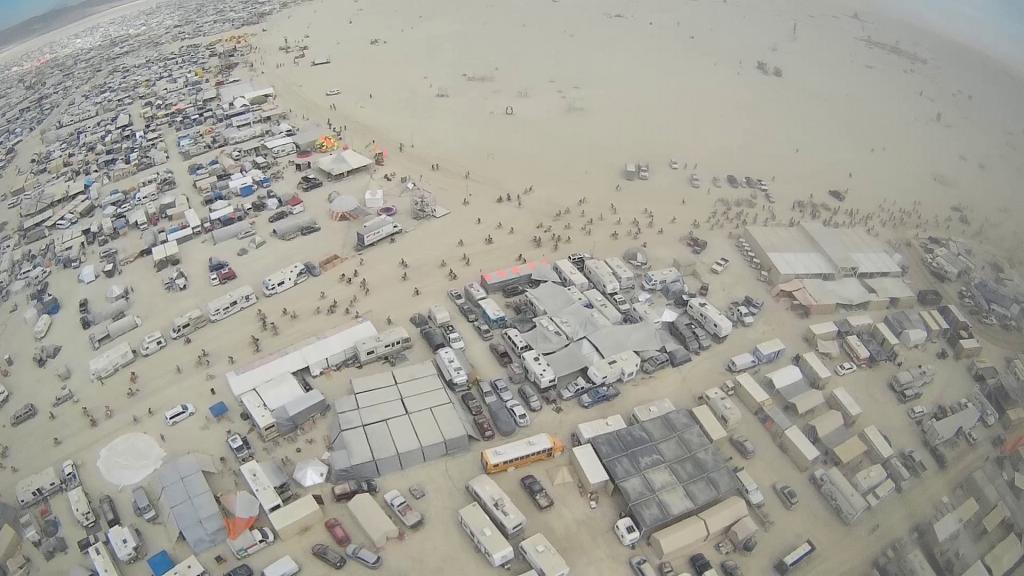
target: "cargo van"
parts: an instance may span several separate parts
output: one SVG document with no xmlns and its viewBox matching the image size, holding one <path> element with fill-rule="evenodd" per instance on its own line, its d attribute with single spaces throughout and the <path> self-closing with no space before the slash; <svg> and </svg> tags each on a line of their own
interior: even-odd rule
<svg viewBox="0 0 1024 576">
<path fill-rule="evenodd" d="M 757 366 L 759 361 L 750 353 L 744 353 L 735 356 L 730 359 L 727 364 L 727 370 L 734 373 L 741 372 Z"/>
<path fill-rule="evenodd" d="M 511 328 L 503 331 L 502 333 L 503 339 L 509 349 L 516 357 L 520 357 L 524 354 L 533 349 L 526 341 L 518 329 Z"/>
<path fill-rule="evenodd" d="M 760 488 L 750 475 L 746 469 L 741 469 L 736 472 L 736 476 L 741 488 L 744 497 L 749 504 L 757 508 L 764 506 L 765 500 Z"/>
<path fill-rule="evenodd" d="M 148 522 L 154 522 L 158 516 L 147 494 L 142 486 L 136 486 L 132 491 L 132 503 L 133 509 L 136 515 Z"/>
<path fill-rule="evenodd" d="M 299 565 L 289 556 L 285 556 L 266 567 L 262 572 L 262 576 L 293 576 L 299 573 L 301 569 Z"/>
</svg>

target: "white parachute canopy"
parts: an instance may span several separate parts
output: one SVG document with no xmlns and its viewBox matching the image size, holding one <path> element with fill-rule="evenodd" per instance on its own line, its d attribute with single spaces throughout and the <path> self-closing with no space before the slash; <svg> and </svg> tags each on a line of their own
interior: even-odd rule
<svg viewBox="0 0 1024 576">
<path fill-rule="evenodd" d="M 297 464 L 293 475 L 293 479 L 304 487 L 309 487 L 320 484 L 325 482 L 329 471 L 328 466 L 319 460 L 315 459 L 302 460 Z"/>
<path fill-rule="evenodd" d="M 166 454 L 158 442 L 152 437 L 146 434 L 137 432 L 132 432 L 118 437 L 100 450 L 97 466 L 105 479 L 118 487 L 124 487 L 139 483 L 160 467 Z"/>
</svg>

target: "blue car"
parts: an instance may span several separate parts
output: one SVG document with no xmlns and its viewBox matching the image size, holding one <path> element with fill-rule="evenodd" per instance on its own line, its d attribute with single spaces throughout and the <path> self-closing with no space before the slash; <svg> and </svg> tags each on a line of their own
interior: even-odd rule
<svg viewBox="0 0 1024 576">
<path fill-rule="evenodd" d="M 578 398 L 579 405 L 585 408 L 590 408 L 598 404 L 614 399 L 620 394 L 619 390 L 609 385 L 602 385 L 591 389 Z"/>
</svg>

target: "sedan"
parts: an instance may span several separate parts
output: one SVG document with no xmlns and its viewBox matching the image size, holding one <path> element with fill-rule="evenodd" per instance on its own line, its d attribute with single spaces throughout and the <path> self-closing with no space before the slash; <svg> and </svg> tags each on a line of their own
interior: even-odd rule
<svg viewBox="0 0 1024 576">
<path fill-rule="evenodd" d="M 780 482 L 776 482 L 773 487 L 776 493 L 786 508 L 791 509 L 795 508 L 799 502 L 799 498 L 795 490 L 790 485 Z"/>
<path fill-rule="evenodd" d="M 483 411 L 483 407 L 474 394 L 470 392 L 461 393 L 460 399 L 473 416 L 481 415 Z"/>
<path fill-rule="evenodd" d="M 754 445 L 745 435 L 739 434 L 735 434 L 730 437 L 730 442 L 735 449 L 739 452 L 744 459 L 751 459 L 755 456 L 756 452 Z"/>
<path fill-rule="evenodd" d="M 448 296 L 456 306 L 459 306 L 466 303 L 465 297 L 462 292 L 457 289 L 449 289 L 447 292 Z"/>
<path fill-rule="evenodd" d="M 492 380 L 492 385 L 494 390 L 500 399 L 505 402 L 511 401 L 514 397 L 511 389 L 503 378 L 496 378 Z"/>
<path fill-rule="evenodd" d="M 351 539 L 340 522 L 337 518 L 331 517 L 324 522 L 324 526 L 330 534 L 333 540 L 340 546 L 347 546 L 351 543 Z"/>
<path fill-rule="evenodd" d="M 524 385 L 519 388 L 519 394 L 522 400 L 530 411 L 536 412 L 542 410 L 542 404 L 539 396 L 529 385 Z"/>
<path fill-rule="evenodd" d="M 857 370 L 856 366 L 850 362 L 844 362 L 839 364 L 835 367 L 834 371 L 837 376 L 844 376 L 852 373 Z"/>
<path fill-rule="evenodd" d="M 486 441 L 494 438 L 495 434 L 494 430 L 489 420 L 482 414 L 474 417 L 473 421 L 477 429 L 481 436 L 482 440 Z"/>
<path fill-rule="evenodd" d="M 531 421 L 529 415 L 518 400 L 513 399 L 508 401 L 504 404 L 518 427 L 525 427 L 530 425 Z"/>
<path fill-rule="evenodd" d="M 341 553 L 324 544 L 315 544 L 311 550 L 314 557 L 337 570 L 345 566 L 347 561 Z"/>
<path fill-rule="evenodd" d="M 368 549 L 358 545 L 350 545 L 345 550 L 346 556 L 362 564 L 366 567 L 372 569 L 378 569 L 382 564 L 382 558 L 376 553 Z"/>
</svg>

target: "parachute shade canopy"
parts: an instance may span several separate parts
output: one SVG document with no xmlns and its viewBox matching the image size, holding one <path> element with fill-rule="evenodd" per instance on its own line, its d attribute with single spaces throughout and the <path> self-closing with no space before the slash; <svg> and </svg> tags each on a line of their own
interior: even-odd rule
<svg viewBox="0 0 1024 576">
<path fill-rule="evenodd" d="M 241 490 L 240 491 L 228 493 L 220 496 L 220 503 L 227 513 L 225 520 L 228 533 L 228 539 L 234 540 L 251 528 L 255 523 L 259 515 L 260 507 L 259 501 L 247 491 Z"/>
<path fill-rule="evenodd" d="M 320 484 L 325 482 L 328 474 L 328 466 L 319 460 L 315 459 L 308 459 L 298 463 L 293 474 L 293 479 L 304 487 L 309 487 Z"/>
</svg>

